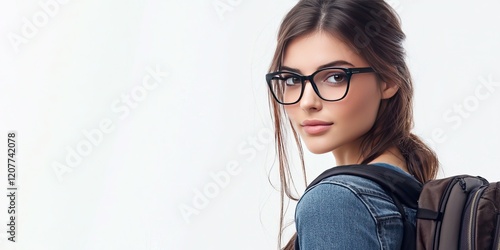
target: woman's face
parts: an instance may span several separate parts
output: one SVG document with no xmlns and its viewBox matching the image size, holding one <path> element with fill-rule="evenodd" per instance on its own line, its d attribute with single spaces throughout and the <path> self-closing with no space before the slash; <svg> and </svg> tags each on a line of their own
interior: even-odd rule
<svg viewBox="0 0 500 250">
<path fill-rule="evenodd" d="M 331 152 L 347 161 L 359 157 L 359 140 L 374 124 L 381 99 L 391 97 L 397 90 L 388 88 L 386 83 L 378 83 L 375 73 L 352 74 L 349 91 L 343 100 L 332 102 L 324 101 L 315 93 L 310 83 L 307 80 L 302 98 L 298 103 L 291 105 L 285 105 L 285 110 L 292 122 L 294 127 L 301 136 L 307 147 L 310 151 L 317 154 Z M 340 40 L 324 32 L 316 32 L 310 35 L 296 38 L 289 43 L 284 54 L 283 68 L 290 68 L 302 75 L 309 75 L 326 65 L 349 68 L 358 67 L 371 67 L 368 63 Z M 326 125 L 313 125 L 318 122 Z"/>
</svg>

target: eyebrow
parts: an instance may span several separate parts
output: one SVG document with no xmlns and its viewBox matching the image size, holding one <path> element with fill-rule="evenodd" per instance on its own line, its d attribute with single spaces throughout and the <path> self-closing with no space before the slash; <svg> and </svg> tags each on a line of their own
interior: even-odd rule
<svg viewBox="0 0 500 250">
<path fill-rule="evenodd" d="M 353 64 L 343 60 L 338 60 L 320 66 L 316 69 L 318 70 L 323 68 L 332 67 L 343 65 L 349 65 L 353 67 L 355 66 Z M 283 66 L 282 65 L 281 70 L 293 71 L 292 72 L 300 73 L 302 72 L 298 69 L 285 66 Z"/>
</svg>

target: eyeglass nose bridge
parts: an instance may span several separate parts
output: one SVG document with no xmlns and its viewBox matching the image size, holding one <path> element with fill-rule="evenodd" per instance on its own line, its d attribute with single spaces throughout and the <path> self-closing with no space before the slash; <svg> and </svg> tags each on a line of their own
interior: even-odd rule
<svg viewBox="0 0 500 250">
<path fill-rule="evenodd" d="M 313 90 L 319 98 L 323 99 L 316 84 L 313 79 L 315 75 L 316 74 L 314 74 L 307 76 L 303 76 L 301 77 L 302 85 L 302 92 L 300 96 L 299 100 L 300 102 L 300 98 L 301 100 L 305 91 L 306 85 L 306 81 L 308 81 L 313 89 Z"/>
</svg>

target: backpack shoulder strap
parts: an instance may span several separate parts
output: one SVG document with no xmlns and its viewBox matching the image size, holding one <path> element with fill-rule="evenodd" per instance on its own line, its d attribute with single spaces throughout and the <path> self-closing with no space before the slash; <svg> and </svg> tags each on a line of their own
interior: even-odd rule
<svg viewBox="0 0 500 250">
<path fill-rule="evenodd" d="M 346 165 L 331 168 L 325 171 L 310 183 L 307 188 L 309 188 L 315 185 L 325 178 L 337 175 L 353 175 L 365 178 L 373 181 L 380 185 L 389 195 L 394 196 L 403 204 L 408 207 L 415 209 L 418 209 L 418 199 L 422 188 L 422 184 L 412 177 L 394 170 L 385 167 L 373 165 Z"/>
</svg>

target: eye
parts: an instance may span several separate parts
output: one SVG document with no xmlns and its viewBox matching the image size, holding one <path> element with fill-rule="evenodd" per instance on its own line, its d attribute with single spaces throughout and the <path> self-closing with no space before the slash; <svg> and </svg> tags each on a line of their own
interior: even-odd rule
<svg viewBox="0 0 500 250">
<path fill-rule="evenodd" d="M 290 76 L 285 76 L 283 77 L 285 85 L 288 86 L 296 86 L 301 84 L 301 79 L 295 76 L 294 76 L 288 75 Z"/>
<path fill-rule="evenodd" d="M 343 72 L 335 72 L 330 74 L 329 74 L 327 78 L 323 81 L 327 83 L 336 84 L 342 83 L 347 80 L 347 75 Z"/>
</svg>

